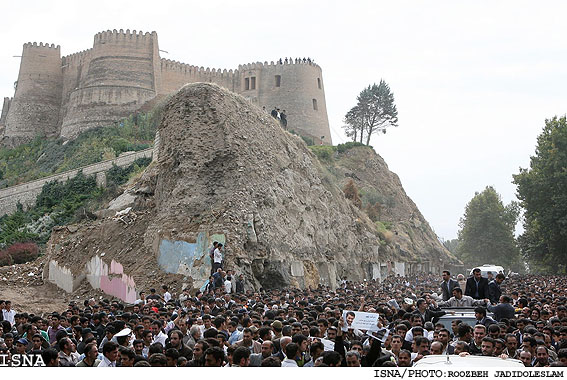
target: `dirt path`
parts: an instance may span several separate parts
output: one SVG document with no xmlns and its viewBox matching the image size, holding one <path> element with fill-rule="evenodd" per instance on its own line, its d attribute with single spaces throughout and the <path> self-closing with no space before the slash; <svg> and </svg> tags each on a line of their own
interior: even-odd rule
<svg viewBox="0 0 567 380">
<path fill-rule="evenodd" d="M 24 286 L 13 284 L 3 284 L 0 288 L 0 299 L 8 300 L 12 300 L 12 308 L 18 312 L 25 312 L 40 315 L 56 311 L 59 312 L 66 310 L 70 299 L 69 295 L 50 284 L 35 286 Z"/>
</svg>

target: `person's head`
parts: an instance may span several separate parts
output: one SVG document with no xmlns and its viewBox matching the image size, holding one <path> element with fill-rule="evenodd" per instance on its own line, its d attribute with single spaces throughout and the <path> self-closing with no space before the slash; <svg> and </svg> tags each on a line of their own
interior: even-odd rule
<svg viewBox="0 0 567 380">
<path fill-rule="evenodd" d="M 559 361 L 564 365 L 562 366 L 567 366 L 567 348 L 561 348 L 563 349 L 559 349 L 557 352 L 558 361 Z"/>
<path fill-rule="evenodd" d="M 89 361 L 93 361 L 97 359 L 99 353 L 96 341 L 95 341 L 91 343 L 90 343 L 85 346 L 84 351 L 85 358 L 88 358 Z"/>
<path fill-rule="evenodd" d="M 245 328 L 243 331 L 242 338 L 243 344 L 247 346 L 248 346 L 252 345 L 253 337 L 252 339 L 253 335 L 252 330 L 249 328 Z"/>
<path fill-rule="evenodd" d="M 505 278 L 504 274 L 500 273 L 498 273 L 495 278 L 494 281 L 498 283 L 499 284 L 501 284 L 505 279 Z"/>
<path fill-rule="evenodd" d="M 429 350 L 429 340 L 425 337 L 421 336 L 414 338 L 414 352 L 421 354 L 425 351 Z"/>
<path fill-rule="evenodd" d="M 174 330 L 170 332 L 170 339 L 169 339 L 171 347 L 178 348 L 182 344 L 183 334 L 178 330 Z"/>
<path fill-rule="evenodd" d="M 454 351 L 455 355 L 457 355 L 463 352 L 469 352 L 469 346 L 467 342 L 460 340 L 455 343 L 455 347 Z"/>
<path fill-rule="evenodd" d="M 474 309 L 476 319 L 479 321 L 486 317 L 486 310 L 484 307 L 480 306 Z"/>
<path fill-rule="evenodd" d="M 119 350 L 119 360 L 118 358 L 121 367 L 133 367 L 134 363 L 134 360 L 136 356 L 134 350 L 128 347 L 120 347 Z"/>
<path fill-rule="evenodd" d="M 450 333 L 448 329 L 443 328 L 441 329 L 440 329 L 437 336 L 437 340 L 443 345 L 443 347 L 447 346 L 448 343 L 450 338 Z"/>
<path fill-rule="evenodd" d="M 50 349 L 43 350 L 41 353 L 42 360 L 45 364 L 45 366 L 50 367 L 58 367 L 59 365 L 59 359 L 58 352 L 53 348 L 48 348 Z"/>
<path fill-rule="evenodd" d="M 493 356 L 495 343 L 493 338 L 489 337 L 484 337 L 481 342 L 481 351 L 483 356 Z"/>
<path fill-rule="evenodd" d="M 360 367 L 361 365 L 361 356 L 359 352 L 357 351 L 348 351 L 346 354 L 346 362 L 348 367 Z"/>
<path fill-rule="evenodd" d="M 265 358 L 264 358 L 261 363 L 261 367 L 281 367 L 281 362 L 279 358 L 274 356 L 269 357 Z"/>
<path fill-rule="evenodd" d="M 240 346 L 234 350 L 232 357 L 233 363 L 233 365 L 236 365 L 241 367 L 245 367 L 249 366 L 250 362 L 250 350 L 246 347 Z"/>
<path fill-rule="evenodd" d="M 532 354 L 532 359 L 535 355 L 535 350 L 537 346 L 537 342 L 536 339 L 530 336 L 525 336 L 523 339 L 522 346 L 523 350 L 528 351 Z"/>
<path fill-rule="evenodd" d="M 68 337 L 63 337 L 58 341 L 58 345 L 59 351 L 63 351 L 64 352 L 68 355 L 71 351 L 72 342 L 71 341 Z"/>
<path fill-rule="evenodd" d="M 329 340 L 333 341 L 336 339 L 337 333 L 337 328 L 333 326 L 331 327 L 329 327 L 327 331 L 327 336 Z"/>
<path fill-rule="evenodd" d="M 299 334 L 297 334 L 293 336 L 292 341 L 293 343 L 297 344 L 299 348 L 299 352 L 302 353 L 306 352 L 308 348 L 308 339 L 305 335 Z"/>
<path fill-rule="evenodd" d="M 325 351 L 322 356 L 322 363 L 330 367 L 339 367 L 341 364 L 342 360 L 341 356 L 338 352 L 334 351 Z"/>
<path fill-rule="evenodd" d="M 481 270 L 479 268 L 475 268 L 474 270 L 473 268 L 473 276 L 477 281 L 481 279 Z"/>
<path fill-rule="evenodd" d="M 411 367 L 411 354 L 408 350 L 402 349 L 404 350 L 401 350 L 398 356 L 398 366 L 401 367 Z"/>
<path fill-rule="evenodd" d="M 310 354 L 314 361 L 321 356 L 324 351 L 324 346 L 322 342 L 313 342 L 310 347 Z"/>
<path fill-rule="evenodd" d="M 475 341 L 476 344 L 479 345 L 484 337 L 486 336 L 486 328 L 484 325 L 476 324 L 473 331 L 473 337 Z"/>
<path fill-rule="evenodd" d="M 225 357 L 223 349 L 219 347 L 210 347 L 212 348 L 208 348 L 205 352 L 205 366 L 208 367 L 222 367 Z"/>
<path fill-rule="evenodd" d="M 488 334 L 491 338 L 496 339 L 500 337 L 500 328 L 497 324 L 493 324 L 488 327 Z"/>
<path fill-rule="evenodd" d="M 442 277 L 444 281 L 448 281 L 450 278 L 450 272 L 446 270 L 445 269 L 442 273 Z"/>
<path fill-rule="evenodd" d="M 204 353 L 209 347 L 208 343 L 203 340 L 201 340 L 196 343 L 195 344 L 193 354 L 195 360 L 201 360 L 203 357 Z"/>
<path fill-rule="evenodd" d="M 438 341 L 435 341 L 431 343 L 430 352 L 433 355 L 441 355 L 443 352 L 443 345 L 442 343 Z"/>
<path fill-rule="evenodd" d="M 452 293 L 453 297 L 455 297 L 455 299 L 460 300 L 462 298 L 463 294 L 462 289 L 458 287 L 454 287 L 456 288 L 453 288 Z"/>
<path fill-rule="evenodd" d="M 289 343 L 285 348 L 285 353 L 287 358 L 294 360 L 297 358 L 299 351 L 299 345 L 295 343 L 291 342 L 293 343 Z"/>
<path fill-rule="evenodd" d="M 273 353 L 273 346 L 274 348 L 273 342 L 269 340 L 264 340 L 261 346 L 261 351 L 263 359 L 264 358 L 266 358 L 272 355 Z"/>
<path fill-rule="evenodd" d="M 16 353 L 22 355 L 26 354 L 26 350 L 28 343 L 29 343 L 27 339 L 23 338 L 20 338 L 20 339 L 16 341 Z"/>
<path fill-rule="evenodd" d="M 505 338 L 506 347 L 509 353 L 514 353 L 518 348 L 518 343 L 516 335 L 509 333 L 511 334 L 507 334 Z"/>
<path fill-rule="evenodd" d="M 107 342 L 103 345 L 103 355 L 111 362 L 116 362 L 116 361 L 118 357 L 118 347 L 119 347 L 117 343 L 111 341 Z"/>
<path fill-rule="evenodd" d="M 154 353 L 149 356 L 148 361 L 151 367 L 166 367 L 167 365 L 167 357 L 162 353 Z"/>
<path fill-rule="evenodd" d="M 520 351 L 519 359 L 521 360 L 525 367 L 531 367 L 532 359 L 532 354 L 528 351 L 522 351 L 521 353 Z"/>
<path fill-rule="evenodd" d="M 539 364 L 543 366 L 547 366 L 549 363 L 549 353 L 546 347 L 544 346 L 538 346 L 536 349 L 536 359 Z"/>
</svg>

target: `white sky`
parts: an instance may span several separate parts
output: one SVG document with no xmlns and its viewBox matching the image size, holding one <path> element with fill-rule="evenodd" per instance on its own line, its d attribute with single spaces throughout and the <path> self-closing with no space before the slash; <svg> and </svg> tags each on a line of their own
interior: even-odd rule
<svg viewBox="0 0 567 380">
<path fill-rule="evenodd" d="M 394 92 L 399 115 L 399 127 L 373 139 L 371 143 L 401 180 L 404 187 L 439 236 L 445 239 L 456 238 L 460 218 L 467 202 L 487 185 L 493 185 L 506 203 L 516 198 L 511 176 L 521 167 L 527 167 L 546 118 L 565 114 L 567 102 L 567 22 L 567 2 L 561 1 L 305 1 L 242 0 L 238 1 L 18 1 L 4 2 L 0 30 L 0 97 L 13 95 L 13 84 L 17 79 L 19 63 L 23 43 L 33 41 L 60 44 L 64 55 L 91 48 L 95 33 L 109 29 L 131 29 L 157 32 L 163 57 L 201 66 L 231 69 L 243 63 L 275 60 L 281 57 L 312 57 L 322 66 L 330 125 L 334 144 L 347 141 L 341 129 L 343 116 L 355 104 L 357 94 L 366 86 L 383 78 Z"/>
</svg>

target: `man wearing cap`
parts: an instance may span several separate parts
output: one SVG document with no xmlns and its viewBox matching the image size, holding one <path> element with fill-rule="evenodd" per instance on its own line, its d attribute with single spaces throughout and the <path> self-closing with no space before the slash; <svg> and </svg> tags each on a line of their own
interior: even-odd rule
<svg viewBox="0 0 567 380">
<path fill-rule="evenodd" d="M 282 337 L 282 333 L 283 325 L 281 321 L 277 320 L 276 319 L 273 323 L 272 321 L 271 327 L 272 327 L 274 332 L 274 336 L 273 339 L 279 339 Z"/>
</svg>

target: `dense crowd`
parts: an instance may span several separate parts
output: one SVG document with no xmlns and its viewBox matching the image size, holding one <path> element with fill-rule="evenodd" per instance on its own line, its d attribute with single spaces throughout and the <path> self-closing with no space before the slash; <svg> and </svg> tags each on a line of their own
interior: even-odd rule
<svg viewBox="0 0 567 380">
<path fill-rule="evenodd" d="M 567 278 L 552 276 L 514 276 L 506 279 L 502 274 L 488 280 L 476 273 L 468 279 L 453 279 L 450 273 L 391 276 L 382 281 L 367 281 L 360 283 L 343 280 L 335 290 L 324 286 L 308 290 L 292 289 L 245 291 L 244 279 L 217 268 L 209 286 L 192 294 L 187 289 L 172 295 L 165 286 L 142 293 L 134 305 L 127 305 L 118 300 L 88 299 L 81 303 L 70 302 L 66 310 L 51 311 L 38 315 L 13 310 L 10 301 L 0 301 L 0 365 L 31 365 L 92 367 L 137 366 L 222 366 L 229 367 L 262 366 L 306 367 L 317 366 L 411 366 L 427 355 L 448 354 L 489 356 L 520 359 L 526 366 L 542 367 L 567 365 Z M 377 328 L 386 329 L 385 336 L 378 338 L 367 331 L 344 327 L 343 312 L 348 310 L 380 314 Z M 455 318 L 450 329 L 437 321 L 454 306 L 474 306 L 476 321 L 474 327 Z"/>
</svg>

